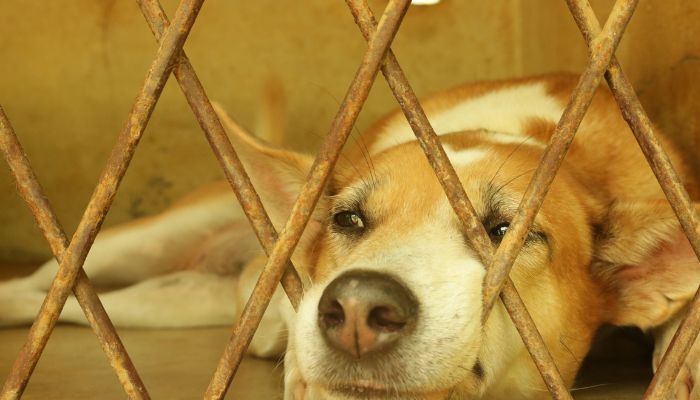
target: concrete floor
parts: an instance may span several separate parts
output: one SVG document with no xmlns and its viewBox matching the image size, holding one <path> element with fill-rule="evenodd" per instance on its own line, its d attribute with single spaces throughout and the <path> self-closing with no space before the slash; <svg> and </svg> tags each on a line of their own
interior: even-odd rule
<svg viewBox="0 0 700 400">
<path fill-rule="evenodd" d="M 230 333 L 230 328 L 200 328 L 172 330 L 148 330 L 120 329 L 119 333 L 152 397 L 156 399 L 194 399 L 201 398 Z M 59 324 L 50 340 L 23 397 L 30 400 L 98 399 L 104 400 L 125 398 L 118 381 L 101 350 L 97 340 L 89 328 Z M 637 357 L 608 357 L 609 352 L 604 350 L 605 357 L 586 362 L 583 372 L 573 391 L 576 400 L 640 399 L 651 374 L 645 362 Z M 226 399 L 281 399 L 283 366 L 278 361 L 245 358 Z M 4 380 L 18 351 L 26 336 L 27 328 L 0 329 L 0 379 Z M 0 280 L 8 276 L 8 269 L 0 267 Z"/>
<path fill-rule="evenodd" d="M 187 400 L 201 398 L 206 388 L 231 333 L 231 328 L 213 328 L 143 330 L 139 329 L 118 329 L 119 334 L 152 398 L 157 399 Z M 126 398 L 119 382 L 104 354 L 97 339 L 90 328 L 59 323 L 50 339 L 22 398 L 29 400 L 80 400 L 94 399 L 105 400 Z M 265 360 L 248 357 L 243 362 L 225 399 L 256 400 L 282 398 L 282 387 L 283 365 L 278 360 Z M 0 329 L 0 384 L 4 381 L 18 352 L 25 340 L 28 328 Z M 14 266 L 0 265 L 0 281 L 10 278 L 29 274 L 35 269 L 30 266 Z"/>
<path fill-rule="evenodd" d="M 152 398 L 157 399 L 201 399 L 230 333 L 230 328 L 211 328 L 204 329 L 170 330 L 119 330 L 120 335 Z M 97 340 L 89 328 L 66 325 L 59 325 L 51 338 L 28 386 L 23 399 L 51 400 L 80 399 L 125 399 L 124 395 L 117 379 L 106 359 Z M 226 398 L 245 400 L 276 399 L 281 398 L 282 378 L 282 365 L 272 361 L 247 358 L 243 363 Z M 6 377 L 11 364 L 26 336 L 26 329 L 0 329 L 0 377 Z"/>
</svg>

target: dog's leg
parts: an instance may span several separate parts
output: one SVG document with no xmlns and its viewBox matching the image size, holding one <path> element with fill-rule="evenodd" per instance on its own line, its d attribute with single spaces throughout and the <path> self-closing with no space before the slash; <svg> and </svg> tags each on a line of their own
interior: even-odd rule
<svg viewBox="0 0 700 400">
<path fill-rule="evenodd" d="M 174 273 L 155 277 L 125 288 L 101 294 L 100 299 L 114 324 L 123 327 L 145 327 L 149 328 L 170 327 L 183 327 L 231 324 L 240 306 L 235 298 L 237 277 L 223 277 L 195 271 L 182 271 Z M 28 324 L 35 318 L 45 295 L 41 290 L 23 288 L 18 285 L 8 286 L 0 292 L 0 326 L 8 326 Z M 86 319 L 76 299 L 70 296 L 58 321 L 87 324 Z"/>
<path fill-rule="evenodd" d="M 671 399 L 680 400 L 685 400 L 687 399 L 696 400 L 700 399 L 700 341 L 696 341 L 684 362 L 673 386 Z M 682 319 L 686 313 L 680 312 L 664 325 L 653 330 L 655 341 L 653 360 L 653 367 L 655 373 Z"/>
<path fill-rule="evenodd" d="M 284 352 L 287 342 L 289 325 L 293 324 L 295 313 L 288 299 L 279 285 L 278 285 L 250 344 L 247 352 L 260 357 L 277 357 Z M 257 257 L 248 264 L 239 279 L 237 294 L 241 310 L 248 300 L 258 279 L 259 275 L 267 260 L 265 256 L 261 255 Z"/>
<path fill-rule="evenodd" d="M 199 245 L 233 224 L 244 236 L 250 233 L 247 223 L 240 219 L 241 212 L 231 194 L 223 193 L 197 202 L 173 208 L 159 215 L 138 220 L 107 230 L 98 236 L 84 264 L 85 271 L 96 286 L 112 287 L 127 286 L 151 277 L 187 267 L 188 262 Z M 31 275 L 27 277 L 0 283 L 0 292 L 12 290 L 7 286 L 46 291 L 57 273 L 57 263 L 54 259 L 47 262 Z M 232 242 L 231 246 L 232 252 L 238 249 L 237 242 Z"/>
<path fill-rule="evenodd" d="M 241 266 L 259 253 L 259 246 L 246 221 L 239 218 L 240 209 L 236 207 L 231 195 L 225 195 L 177 207 L 157 216 L 144 219 L 108 230 L 104 235 L 99 236 L 87 258 L 84 267 L 93 284 L 98 287 L 111 288 L 128 286 L 157 276 L 180 270 L 196 270 L 202 272 L 215 272 L 222 275 L 240 272 Z M 53 260 L 46 263 L 30 276 L 0 282 L 0 326 L 28 324 L 33 320 L 44 296 L 57 271 L 57 262 Z"/>
<path fill-rule="evenodd" d="M 155 277 L 125 288 L 101 294 L 100 299 L 114 324 L 121 327 L 168 328 L 221 325 L 231 324 L 240 308 L 240 304 L 236 298 L 237 284 L 237 277 L 225 277 L 194 271 L 181 271 L 174 273 Z M 43 291 L 22 288 L 16 285 L 8 290 L 0 291 L 0 326 L 7 326 L 28 324 L 35 318 L 45 295 Z M 76 299 L 70 296 L 58 321 L 87 324 L 86 319 Z"/>
<path fill-rule="evenodd" d="M 237 277 L 223 276 L 194 271 L 181 271 L 148 279 L 125 288 L 101 294 L 100 298 L 110 318 L 115 325 L 121 327 L 152 328 L 175 328 L 184 327 L 226 325 L 231 324 L 240 308 L 235 295 L 237 290 Z M 81 324 L 88 324 L 75 298 L 71 297 L 64 308 L 59 321 Z"/>
<path fill-rule="evenodd" d="M 181 271 L 151 278 L 125 288 L 101 294 L 100 298 L 112 322 L 119 327 L 152 328 L 175 328 L 205 326 L 228 326 L 235 322 L 248 298 L 258 274 L 260 266 L 264 264 L 264 258 L 258 258 L 249 264 L 240 276 L 230 275 L 223 276 L 199 271 Z M 286 334 L 285 324 L 281 316 L 280 307 L 288 301 L 278 288 L 249 348 L 250 353 L 263 357 L 270 357 L 280 355 L 284 349 Z M 7 298 L 0 294 L 0 326 L 28 322 L 35 317 L 44 295 L 37 291 L 23 291 Z M 60 317 L 60 321 L 81 324 L 88 324 L 85 316 L 75 298 L 70 296 Z"/>
</svg>

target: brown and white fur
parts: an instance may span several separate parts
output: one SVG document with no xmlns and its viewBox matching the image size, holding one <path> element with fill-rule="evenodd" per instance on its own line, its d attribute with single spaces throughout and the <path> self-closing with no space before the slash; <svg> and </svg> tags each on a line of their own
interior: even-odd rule
<svg viewBox="0 0 700 400">
<path fill-rule="evenodd" d="M 292 258 L 308 286 L 296 316 L 282 293 L 277 293 L 249 350 L 265 357 L 285 350 L 285 399 L 466 399 L 547 398 L 545 386 L 502 305 L 497 305 L 485 325 L 480 322 L 484 271 L 401 112 L 391 113 L 365 132 L 340 162 Z M 700 282 L 700 266 L 609 91 L 599 89 L 545 201 L 511 275 L 567 383 L 571 384 L 598 328 L 605 323 L 637 326 L 656 335 L 655 366 L 666 348 L 684 309 Z M 98 238 L 84 266 L 94 284 L 123 287 L 100 296 L 114 322 L 119 326 L 170 327 L 229 324 L 237 317 L 264 261 L 256 241 L 225 183 L 206 188 L 159 215 L 108 230 Z M 516 80 L 468 84 L 431 97 L 422 103 L 481 219 L 496 245 L 515 211 L 574 86 L 575 76 L 558 75 Z M 365 356 L 349 355 L 331 346 L 319 327 L 319 301 L 328 287 L 339 275 L 358 270 L 395 277 L 416 300 L 415 326 L 388 349 Z M 282 227 L 313 160 L 309 156 L 273 148 L 251 137 L 219 111 L 276 227 Z M 56 267 L 51 261 L 33 275 L 0 285 L 0 325 L 27 324 L 35 314 Z M 678 398 L 700 398 L 698 358 L 700 351 L 694 347 L 673 390 Z M 697 200 L 698 186 L 671 143 L 661 139 L 690 194 Z M 70 298 L 60 320 L 85 323 L 77 303 Z M 344 212 L 355 215 L 353 227 L 339 226 L 337 215 Z"/>
</svg>

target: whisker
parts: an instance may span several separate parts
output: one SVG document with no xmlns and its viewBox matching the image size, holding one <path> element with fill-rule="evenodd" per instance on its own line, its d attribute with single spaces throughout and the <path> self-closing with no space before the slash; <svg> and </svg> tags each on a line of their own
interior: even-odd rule
<svg viewBox="0 0 700 400">
<path fill-rule="evenodd" d="M 371 155 L 368 148 L 364 142 L 362 137 L 358 134 L 357 138 L 355 142 L 359 147 L 364 157 L 369 169 L 371 178 L 372 179 L 372 183 L 376 185 L 377 181 L 378 181 L 376 171 Z"/>
<path fill-rule="evenodd" d="M 577 391 L 588 390 L 600 387 L 608 386 L 612 384 L 610 383 L 601 383 L 603 384 L 598 384 L 586 386 L 571 388 L 570 391 Z"/>
<path fill-rule="evenodd" d="M 536 170 L 536 168 L 532 168 L 532 169 L 527 170 L 513 177 L 503 184 L 498 187 L 491 196 L 494 196 L 499 193 L 499 192 L 510 184 L 517 179 Z"/>
<path fill-rule="evenodd" d="M 366 147 L 363 144 L 359 138 L 359 134 L 355 135 L 351 135 L 355 146 L 359 149 L 363 157 L 366 166 L 370 174 L 370 178 L 372 181 L 376 181 L 373 175 L 373 169 L 371 165 L 371 162 L 368 156 L 365 152 Z M 363 184 L 369 186 L 370 182 L 366 181 L 355 165 L 355 164 L 350 161 L 347 157 L 343 158 L 355 169 L 357 175 L 361 180 Z"/>
<path fill-rule="evenodd" d="M 328 97 L 334 102 L 336 106 L 340 106 L 340 101 L 327 87 L 313 82 L 308 82 L 313 85 L 319 89 Z M 363 183 L 367 184 L 362 175 L 355 165 L 347 156 L 345 152 L 341 151 L 340 156 L 355 172 L 358 177 L 360 178 Z M 357 127 L 357 122 L 353 126 L 353 133 L 360 137 L 359 131 Z M 357 146 L 357 139 L 352 134 L 351 136 Z M 313 133 L 322 140 L 326 137 Z M 346 174 L 345 176 L 340 176 L 346 181 L 348 177 Z M 334 168 L 334 173 L 338 172 L 339 168 Z"/>
<path fill-rule="evenodd" d="M 532 135 L 528 135 L 510 152 L 506 158 L 501 164 L 492 177 L 489 182 L 489 187 L 493 182 L 494 180 L 502 169 L 514 154 L 529 140 L 533 138 L 533 136 Z"/>
<path fill-rule="evenodd" d="M 567 352 L 572 358 L 575 361 L 580 364 L 582 360 L 581 360 L 575 356 L 575 355 L 568 345 L 564 342 L 564 338 L 565 336 L 560 334 L 559 337 L 559 342 L 560 344 Z"/>
</svg>

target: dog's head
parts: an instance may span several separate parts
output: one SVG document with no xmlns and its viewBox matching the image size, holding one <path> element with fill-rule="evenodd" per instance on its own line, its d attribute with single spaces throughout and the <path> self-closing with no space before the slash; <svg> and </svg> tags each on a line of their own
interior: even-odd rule
<svg viewBox="0 0 700 400">
<path fill-rule="evenodd" d="M 482 324 L 482 283 L 486 269 L 475 253 L 418 143 L 409 141 L 376 154 L 341 160 L 298 246 L 294 259 L 308 285 L 295 321 L 291 323 L 287 359 L 287 398 L 363 399 L 368 398 L 531 398 L 546 395 L 546 389 L 503 306 L 499 302 L 486 323 Z M 694 289 L 681 274 L 655 264 L 669 266 L 693 255 L 664 203 L 602 204 L 582 182 L 575 167 L 566 164 L 558 174 L 512 269 L 512 278 L 567 382 L 571 383 L 598 327 L 605 322 L 654 326 L 676 310 Z M 441 141 L 494 245 L 501 241 L 544 150 L 544 145 L 515 136 L 482 132 L 442 135 Z M 281 229 L 313 160 L 307 156 L 269 148 L 249 137 L 239 136 L 239 152 L 276 226 Z M 236 134 L 236 126 L 229 120 L 229 130 Z"/>
</svg>

